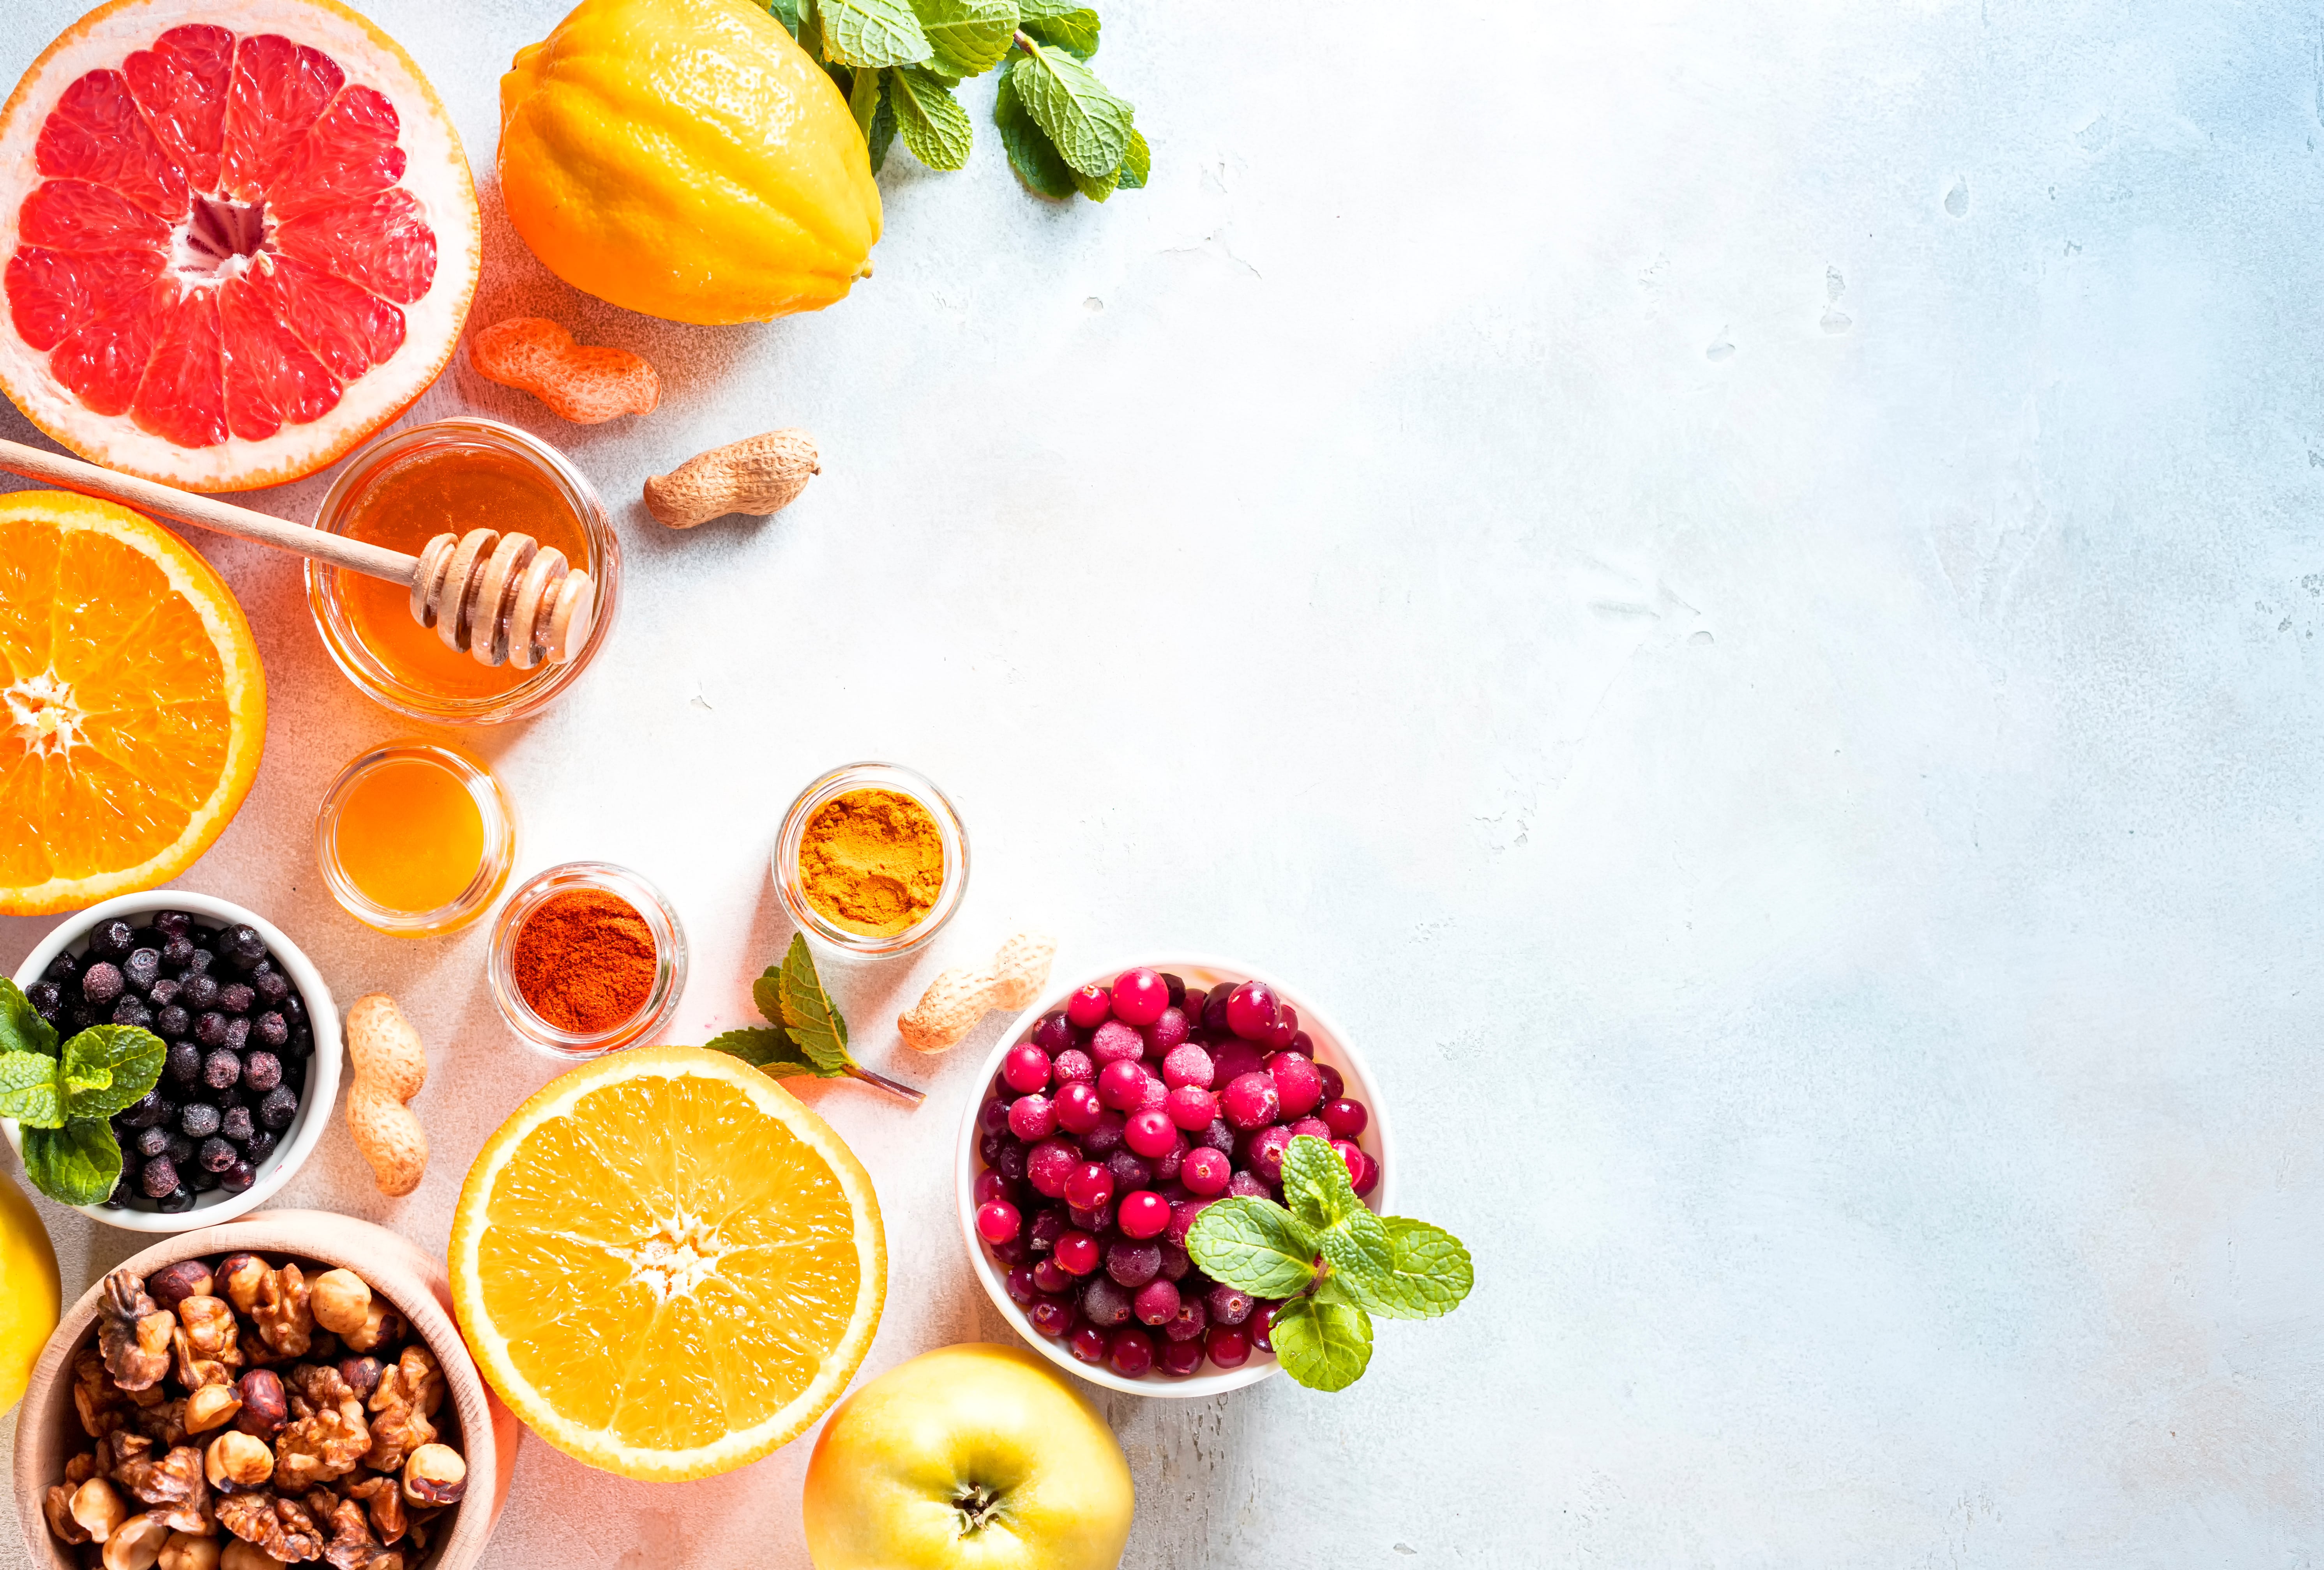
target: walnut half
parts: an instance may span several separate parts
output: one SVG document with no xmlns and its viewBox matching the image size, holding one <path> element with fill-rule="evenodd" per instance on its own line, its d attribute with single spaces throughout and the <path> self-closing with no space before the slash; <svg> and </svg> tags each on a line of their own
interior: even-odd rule
<svg viewBox="0 0 2324 1570">
<path fill-rule="evenodd" d="M 106 1278 L 100 1307 L 98 1344 L 105 1369 L 121 1390 L 133 1392 L 149 1390 L 168 1373 L 175 1318 L 169 1311 L 158 1307 L 144 1289 L 143 1278 L 118 1270 Z"/>
</svg>

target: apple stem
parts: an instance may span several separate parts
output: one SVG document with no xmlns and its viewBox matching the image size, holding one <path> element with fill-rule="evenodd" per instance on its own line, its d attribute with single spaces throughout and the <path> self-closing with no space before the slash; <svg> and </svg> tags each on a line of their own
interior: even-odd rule
<svg viewBox="0 0 2324 1570">
<path fill-rule="evenodd" d="M 997 1511 L 1001 1501 L 1001 1494 L 982 1484 L 973 1483 L 966 1486 L 955 1494 L 952 1504 L 963 1520 L 963 1536 L 968 1536 L 982 1529 Z"/>
</svg>

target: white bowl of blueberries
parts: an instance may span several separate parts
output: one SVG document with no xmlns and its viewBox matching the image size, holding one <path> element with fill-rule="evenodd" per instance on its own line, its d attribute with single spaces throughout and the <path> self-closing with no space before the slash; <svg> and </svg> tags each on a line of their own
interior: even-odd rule
<svg viewBox="0 0 2324 1570">
<path fill-rule="evenodd" d="M 109 1120 L 123 1156 L 122 1176 L 109 1202 L 78 1207 L 95 1219 L 134 1232 L 171 1233 L 227 1221 L 262 1205 L 289 1180 L 318 1141 L 336 1098 L 343 1054 L 337 1009 L 319 972 L 282 932 L 252 910 L 216 897 L 170 889 L 109 899 L 68 919 L 34 948 L 14 976 L 33 1007 L 64 1039 L 97 1022 L 137 1025 L 161 1038 L 168 1057 L 153 1092 Z M 0 1118 L 0 1130 L 21 1159 L 22 1136 L 15 1122 Z"/>
</svg>

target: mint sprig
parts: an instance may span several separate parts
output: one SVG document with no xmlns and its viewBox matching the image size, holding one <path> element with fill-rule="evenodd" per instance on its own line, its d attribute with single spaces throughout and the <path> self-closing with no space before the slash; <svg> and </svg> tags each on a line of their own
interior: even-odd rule
<svg viewBox="0 0 2324 1570">
<path fill-rule="evenodd" d="M 1067 200 L 1076 192 L 1102 202 L 1117 189 L 1142 189 L 1151 171 L 1151 151 L 1135 126 L 1133 106 L 1105 86 L 1087 63 L 1098 51 L 1102 27 L 1095 9 L 1072 0 L 759 0 L 834 78 L 863 134 L 875 173 L 898 139 L 927 167 L 945 171 L 964 168 L 974 137 L 970 117 L 953 95 L 962 81 L 1005 64 L 993 116 L 1012 168 L 1028 190 L 1049 200 Z"/>
<path fill-rule="evenodd" d="M 1352 1384 L 1369 1366 L 1373 1339 L 1371 1315 L 1405 1319 L 1436 1318 L 1458 1307 L 1474 1285 L 1469 1251 L 1449 1232 L 1416 1220 L 1375 1215 L 1355 1196 L 1344 1163 L 1327 1141 L 1304 1134 L 1290 1141 L 1282 1166 L 1286 1206 L 1259 1197 L 1231 1197 L 1208 1205 L 1189 1231 L 1185 1247 L 1194 1262 L 1210 1277 L 1260 1299 L 1279 1300 L 1269 1334 L 1277 1360 L 1296 1382 L 1333 1392 Z"/>
<path fill-rule="evenodd" d="M 710 1049 L 731 1055 L 778 1078 L 803 1076 L 856 1078 L 918 1104 L 925 1099 L 924 1093 L 856 1064 L 848 1052 L 845 1020 L 823 987 L 804 936 L 796 933 L 781 964 L 770 966 L 753 984 L 753 1001 L 770 1023 L 725 1031 L 705 1044 Z"/>
<path fill-rule="evenodd" d="M 36 1187 L 58 1202 L 77 1206 L 102 1203 L 110 1197 L 122 1172 L 122 1154 L 108 1120 L 152 1091 L 167 1058 L 161 1039 L 143 1029 L 111 1024 L 88 1027 L 61 1043 L 14 981 L 0 977 L 0 1113 L 19 1122 L 26 1173 Z"/>
</svg>

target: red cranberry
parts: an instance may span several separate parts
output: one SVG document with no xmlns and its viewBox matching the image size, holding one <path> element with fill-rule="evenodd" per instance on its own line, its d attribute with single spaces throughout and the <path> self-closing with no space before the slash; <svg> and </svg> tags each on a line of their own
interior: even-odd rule
<svg viewBox="0 0 2324 1570">
<path fill-rule="evenodd" d="M 1208 1090 L 1214 1083 L 1214 1069 L 1210 1055 L 1203 1047 L 1189 1042 L 1170 1049 L 1162 1061 L 1162 1080 L 1168 1088 L 1194 1087 Z"/>
<path fill-rule="evenodd" d="M 1072 1025 L 1084 1030 L 1093 1029 L 1111 1017 L 1111 1001 L 1107 990 L 1093 983 L 1080 988 L 1067 1000 L 1065 1011 L 1067 1019 Z"/>
<path fill-rule="evenodd" d="M 1271 1326 L 1279 1304 L 1271 1301 L 1259 1303 L 1254 1309 L 1244 1327 L 1251 1345 L 1258 1350 L 1272 1353 Z"/>
<path fill-rule="evenodd" d="M 1207 1312 L 1213 1324 L 1236 1327 L 1244 1323 L 1254 1308 L 1256 1300 L 1249 1294 L 1224 1283 L 1213 1285 L 1204 1298 Z"/>
<path fill-rule="evenodd" d="M 1057 1240 L 1068 1228 L 1068 1220 L 1064 1210 L 1055 1205 L 1042 1208 L 1033 1218 L 1026 1232 L 1026 1236 L 1029 1245 L 1037 1251 L 1051 1250 Z"/>
<path fill-rule="evenodd" d="M 1168 1228 L 1172 1216 L 1171 1206 L 1157 1194 L 1146 1188 L 1124 1196 L 1118 1209 L 1117 1224 L 1127 1236 L 1136 1239 L 1157 1237 Z"/>
<path fill-rule="evenodd" d="M 1139 967 L 1120 974 L 1111 991 L 1111 1008 L 1115 1020 L 1134 1027 L 1143 1027 L 1156 1022 L 1169 1006 L 1168 990 L 1157 971 L 1148 967 Z"/>
<path fill-rule="evenodd" d="M 1018 1138 L 1030 1143 L 1046 1139 L 1056 1131 L 1057 1119 L 1055 1106 L 1047 1096 L 1037 1093 L 1021 1096 L 1011 1104 L 1010 1111 L 1010 1131 Z"/>
<path fill-rule="evenodd" d="M 1015 1267 L 1007 1271 L 1004 1287 L 1011 1300 L 1020 1305 L 1029 1307 L 1042 1295 L 1035 1283 L 1035 1271 L 1022 1267 Z"/>
<path fill-rule="evenodd" d="M 1069 1081 L 1060 1085 L 1052 1103 L 1055 1117 L 1061 1127 L 1075 1134 L 1086 1133 L 1097 1125 L 1105 1110 L 1094 1085 L 1085 1081 Z"/>
<path fill-rule="evenodd" d="M 1132 1060 L 1111 1062 L 1100 1072 L 1097 1084 L 1099 1097 L 1105 1106 L 1125 1113 L 1138 1110 L 1143 1103 L 1146 1086 L 1150 1077 L 1141 1063 Z"/>
<path fill-rule="evenodd" d="M 1156 1158 L 1173 1149 L 1178 1141 L 1178 1131 L 1168 1113 L 1161 1111 L 1140 1111 L 1129 1116 L 1125 1124 L 1124 1139 L 1129 1150 L 1142 1157 Z"/>
<path fill-rule="evenodd" d="M 1248 1362 L 1251 1349 L 1250 1340 L 1240 1330 L 1215 1325 L 1207 1333 L 1204 1348 L 1210 1361 L 1222 1370 L 1233 1370 Z"/>
<path fill-rule="evenodd" d="M 1380 1174 L 1379 1162 L 1368 1153 L 1359 1151 L 1359 1157 L 1362 1163 L 1361 1170 L 1351 1178 L 1351 1186 L 1358 1197 L 1368 1196 L 1377 1186 Z"/>
<path fill-rule="evenodd" d="M 1072 1230 L 1060 1234 L 1054 1246 L 1050 1259 L 1073 1276 L 1085 1276 L 1097 1268 L 1101 1258 L 1101 1251 L 1097 1239 L 1088 1232 Z"/>
<path fill-rule="evenodd" d="M 1066 1179 L 1063 1194 L 1071 1205 L 1081 1210 L 1095 1210 L 1106 1206 L 1111 1200 L 1114 1191 L 1114 1178 L 1108 1168 L 1096 1162 L 1087 1162 L 1075 1168 Z"/>
<path fill-rule="evenodd" d="M 1183 1011 L 1176 1007 L 1167 1009 L 1150 1024 L 1143 1028 L 1148 1057 L 1159 1059 L 1178 1048 L 1187 1040 L 1191 1027 Z"/>
<path fill-rule="evenodd" d="M 1225 1024 L 1233 1034 L 1247 1040 L 1264 1041 L 1271 1032 L 1278 1017 L 1280 1005 L 1272 989 L 1264 983 L 1254 980 L 1243 983 L 1230 994 L 1225 1010 Z"/>
<path fill-rule="evenodd" d="M 1068 1342 L 1068 1350 L 1076 1360 L 1091 1365 L 1101 1364 L 1105 1361 L 1110 1344 L 1110 1338 L 1105 1331 L 1092 1325 L 1085 1324 L 1073 1333 Z"/>
<path fill-rule="evenodd" d="M 1219 1098 L 1222 1112 L 1228 1122 L 1237 1129 L 1248 1131 L 1262 1128 L 1275 1122 L 1280 1111 L 1279 1096 L 1272 1078 L 1262 1071 L 1251 1071 L 1229 1081 Z"/>
<path fill-rule="evenodd" d="M 1093 1156 L 1105 1156 L 1122 1143 L 1126 1119 L 1121 1112 L 1108 1109 L 1103 1112 L 1097 1124 L 1081 1134 L 1080 1141 L 1084 1150 Z"/>
<path fill-rule="evenodd" d="M 1164 1335 L 1173 1342 L 1198 1342 L 1207 1327 L 1208 1321 L 1204 1303 L 1199 1298 L 1188 1298 L 1181 1301 L 1176 1313 L 1161 1326 Z"/>
<path fill-rule="evenodd" d="M 1204 1343 L 1200 1341 L 1177 1342 L 1166 1340 L 1157 1350 L 1157 1366 L 1167 1376 L 1183 1378 L 1194 1374 L 1201 1366 L 1205 1353 Z"/>
<path fill-rule="evenodd" d="M 1028 1271 L 1022 1272 L 1027 1278 L 1029 1287 L 1042 1293 L 1055 1295 L 1068 1291 L 1073 1284 L 1074 1276 L 1057 1265 L 1053 1258 L 1042 1258 Z M 1010 1295 L 1014 1298 L 1016 1294 L 1014 1282 L 1020 1272 L 1013 1270 L 1010 1273 Z"/>
<path fill-rule="evenodd" d="M 1282 1166 L 1292 1135 L 1287 1128 L 1277 1125 L 1260 1130 L 1252 1138 L 1246 1154 L 1247 1164 L 1262 1179 L 1272 1186 L 1282 1183 Z"/>
<path fill-rule="evenodd" d="M 997 1097 L 989 1097 L 980 1105 L 978 1123 L 981 1131 L 988 1136 L 1007 1131 L 1009 1117 L 1009 1104 Z"/>
<path fill-rule="evenodd" d="M 1340 1099 L 1344 1093 L 1344 1080 L 1340 1071 L 1329 1064 L 1318 1062 L 1315 1067 L 1323 1083 L 1323 1100 L 1327 1103 Z"/>
<path fill-rule="evenodd" d="M 1096 1074 L 1096 1066 L 1089 1054 L 1075 1047 L 1057 1053 L 1053 1060 L 1052 1070 L 1055 1078 L 1059 1085 L 1073 1082 L 1093 1083 Z"/>
<path fill-rule="evenodd" d="M 1114 1371 L 1125 1378 L 1135 1379 L 1144 1377 L 1154 1366 L 1154 1344 L 1150 1336 L 1142 1329 L 1125 1327 L 1114 1333 L 1110 1346 L 1108 1362 Z"/>
<path fill-rule="evenodd" d="M 1012 1089 L 1021 1094 L 1037 1092 L 1045 1089 L 1050 1081 L 1052 1067 L 1050 1057 L 1038 1047 L 1028 1042 L 1010 1049 L 1004 1058 L 1001 1073 Z"/>
<path fill-rule="evenodd" d="M 1021 1215 L 1015 1206 L 1004 1201 L 995 1201 L 980 1207 L 975 1217 L 977 1233 L 990 1243 L 998 1244 L 1009 1242 L 1019 1235 L 1021 1224 Z"/>
<path fill-rule="evenodd" d="M 1157 1278 L 1138 1289 L 1133 1299 L 1133 1315 L 1141 1324 L 1157 1327 L 1165 1325 L 1178 1315 L 1181 1306 L 1179 1289 L 1170 1281 Z"/>
<path fill-rule="evenodd" d="M 1092 1324 L 1109 1329 L 1127 1323 L 1131 1316 L 1132 1302 L 1130 1291 L 1107 1275 L 1092 1276 L 1081 1290 L 1080 1311 Z"/>
<path fill-rule="evenodd" d="M 1192 1193 L 1205 1196 L 1217 1195 L 1224 1190 L 1231 1176 L 1231 1164 L 1224 1153 L 1204 1147 L 1198 1147 L 1188 1152 L 1181 1163 L 1179 1178 Z"/>
<path fill-rule="evenodd" d="M 1049 1055 L 1055 1056 L 1073 1047 L 1074 1039 L 1071 1022 L 1064 1011 L 1047 1013 L 1038 1021 L 1029 1036 L 1030 1043 Z"/>
<path fill-rule="evenodd" d="M 1091 1037 L 1088 1050 L 1089 1056 L 1100 1066 L 1108 1066 L 1121 1062 L 1135 1062 L 1142 1058 L 1145 1051 L 1145 1039 L 1134 1029 L 1117 1020 L 1109 1020 L 1097 1028 Z"/>
<path fill-rule="evenodd" d="M 1264 1053 L 1249 1042 L 1231 1039 L 1213 1044 L 1209 1049 L 1213 1064 L 1213 1088 L 1222 1087 L 1244 1074 L 1260 1070 L 1264 1067 Z"/>
<path fill-rule="evenodd" d="M 1026 1161 L 1026 1178 L 1038 1192 L 1051 1199 L 1065 1196 L 1069 1178 L 1081 1163 L 1081 1154 L 1069 1141 L 1052 1138 L 1035 1147 Z"/>
<path fill-rule="evenodd" d="M 1201 1197 L 1181 1201 L 1172 1205 L 1169 1224 L 1162 1235 L 1164 1242 L 1181 1248 L 1185 1245 L 1186 1235 L 1203 1211 L 1214 1202 L 1211 1197 Z"/>
<path fill-rule="evenodd" d="M 1278 1053 L 1268 1060 L 1267 1069 L 1277 1088 L 1282 1114 L 1288 1119 L 1306 1114 L 1322 1102 L 1323 1082 L 1313 1063 L 1304 1057 L 1286 1051 Z"/>
<path fill-rule="evenodd" d="M 1010 1200 L 1015 1197 L 1014 1186 L 999 1172 L 989 1168 L 978 1174 L 974 1183 L 973 1191 L 975 1203 L 980 1206 L 997 1200 Z"/>
<path fill-rule="evenodd" d="M 1028 1316 L 1037 1332 L 1047 1338 L 1056 1339 L 1062 1337 L 1074 1325 L 1077 1316 L 1076 1310 L 1071 1303 L 1049 1299 L 1044 1299 L 1032 1305 L 1028 1311 Z M 1093 1358 L 1082 1358 L 1085 1362 L 1094 1362 Z M 1077 1347 L 1074 1355 L 1081 1356 Z"/>
<path fill-rule="evenodd" d="M 1320 1115 L 1336 1137 L 1348 1140 L 1358 1139 L 1369 1124 L 1369 1113 L 1362 1103 L 1346 1099 L 1337 1099 L 1324 1104 Z"/>
</svg>

